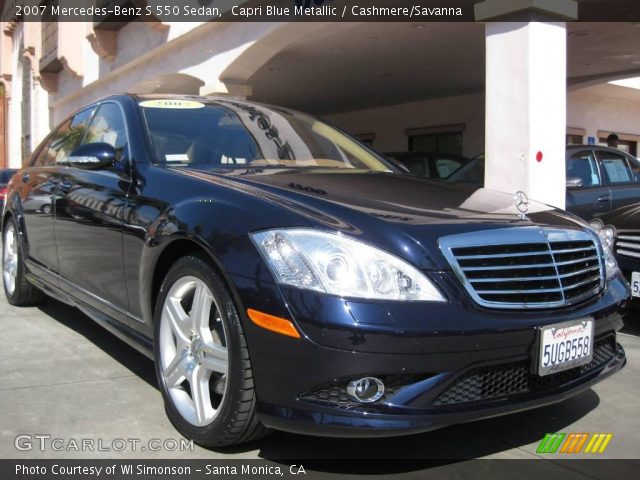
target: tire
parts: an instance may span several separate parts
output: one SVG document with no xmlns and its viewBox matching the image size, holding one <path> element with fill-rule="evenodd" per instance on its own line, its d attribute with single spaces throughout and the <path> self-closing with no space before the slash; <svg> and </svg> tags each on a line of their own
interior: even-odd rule
<svg viewBox="0 0 640 480">
<path fill-rule="evenodd" d="M 154 314 L 154 350 L 156 373 L 168 417 L 173 424 L 184 436 L 205 447 L 221 447 L 252 441 L 264 435 L 268 431 L 256 418 L 256 398 L 249 354 L 238 312 L 227 289 L 207 260 L 194 254 L 177 260 L 166 275 L 159 293 Z"/>
<path fill-rule="evenodd" d="M 13 218 L 9 218 L 4 227 L 3 232 L 2 259 L 2 270 L 3 284 L 6 297 L 10 304 L 16 306 L 34 306 L 43 303 L 46 297 L 43 292 L 27 281 L 25 274 L 25 270 L 24 257 L 18 231 L 17 226 Z"/>
</svg>

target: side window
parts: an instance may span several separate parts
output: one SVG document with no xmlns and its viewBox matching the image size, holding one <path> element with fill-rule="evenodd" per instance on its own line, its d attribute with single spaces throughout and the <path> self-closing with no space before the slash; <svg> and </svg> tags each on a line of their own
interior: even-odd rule
<svg viewBox="0 0 640 480">
<path fill-rule="evenodd" d="M 593 187 L 602 185 L 602 180 L 599 173 L 595 157 L 591 151 L 584 151 L 573 154 L 570 158 L 567 159 L 566 168 L 566 173 L 567 179 L 580 179 L 582 183 L 582 187 Z"/>
<path fill-rule="evenodd" d="M 56 163 L 64 164 L 67 158 L 80 143 L 84 135 L 88 121 L 92 113 L 93 109 L 87 109 L 77 114 L 59 127 L 51 137 L 51 139 L 45 160 L 45 164 Z"/>
<path fill-rule="evenodd" d="M 116 149 L 118 161 L 122 158 L 126 151 L 128 142 L 124 120 L 120 109 L 115 103 L 107 103 L 100 106 L 89 127 L 85 139 L 84 144 L 95 143 L 108 143 Z"/>
<path fill-rule="evenodd" d="M 606 173 L 610 184 L 619 184 L 630 183 L 634 181 L 634 176 L 625 158 L 620 155 L 608 152 L 600 152 L 599 154 L 604 170 Z"/>
<path fill-rule="evenodd" d="M 430 171 L 429 166 L 427 158 L 420 158 L 408 160 L 405 164 L 411 173 L 411 174 L 421 176 L 430 176 Z"/>
<path fill-rule="evenodd" d="M 462 162 L 449 158 L 439 158 L 437 157 L 434 159 L 436 168 L 438 174 L 438 178 L 446 178 L 459 168 L 462 164 Z"/>
</svg>

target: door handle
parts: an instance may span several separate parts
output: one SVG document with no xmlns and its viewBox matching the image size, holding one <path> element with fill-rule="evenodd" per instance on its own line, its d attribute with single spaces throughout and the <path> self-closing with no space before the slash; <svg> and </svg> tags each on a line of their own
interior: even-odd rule
<svg viewBox="0 0 640 480">
<path fill-rule="evenodd" d="M 605 203 L 610 201 L 610 196 L 606 195 L 602 195 L 597 198 L 597 201 L 600 203 Z"/>
<path fill-rule="evenodd" d="M 22 177 L 22 181 L 23 183 L 27 183 L 29 180 L 30 176 L 29 172 L 25 172 Z"/>
</svg>

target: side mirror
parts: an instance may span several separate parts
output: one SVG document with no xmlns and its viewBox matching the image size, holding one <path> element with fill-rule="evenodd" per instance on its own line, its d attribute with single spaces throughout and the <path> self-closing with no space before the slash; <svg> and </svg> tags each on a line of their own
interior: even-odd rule
<svg viewBox="0 0 640 480">
<path fill-rule="evenodd" d="M 578 177 L 567 177 L 566 182 L 566 187 L 569 188 L 581 188 L 585 185 L 584 184 L 582 179 Z"/>
<path fill-rule="evenodd" d="M 114 147 L 107 143 L 92 143 L 80 146 L 73 151 L 70 156 L 65 159 L 64 163 L 77 168 L 88 169 L 97 169 L 111 167 L 116 161 L 117 153 Z"/>
</svg>

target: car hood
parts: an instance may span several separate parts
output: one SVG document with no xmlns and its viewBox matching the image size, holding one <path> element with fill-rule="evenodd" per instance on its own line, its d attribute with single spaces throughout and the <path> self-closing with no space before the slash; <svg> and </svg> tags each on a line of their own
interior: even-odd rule
<svg viewBox="0 0 640 480">
<path fill-rule="evenodd" d="M 280 205 L 303 217 L 307 224 L 316 227 L 338 230 L 406 256 L 405 252 L 419 245 L 431 260 L 418 262 L 425 268 L 446 267 L 440 255 L 440 261 L 434 260 L 433 252 L 439 250 L 438 239 L 443 236 L 471 231 L 522 226 L 542 226 L 576 228 L 583 225 L 577 217 L 532 200 L 526 217 L 521 219 L 512 195 L 483 188 L 478 189 L 445 183 L 408 175 L 391 173 L 312 170 L 253 171 L 244 169 L 220 174 L 208 172 L 191 172 L 203 176 L 213 175 L 226 184 Z"/>
<path fill-rule="evenodd" d="M 599 217 L 603 222 L 605 224 L 611 225 L 620 230 L 631 230 L 640 231 L 640 203 L 629 205 L 619 208 Z"/>
</svg>

